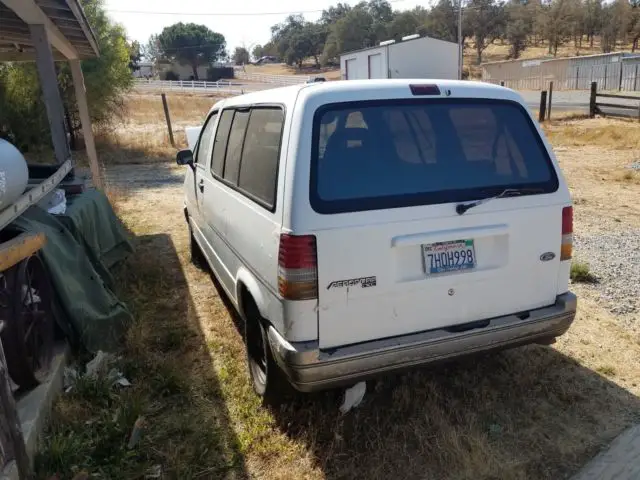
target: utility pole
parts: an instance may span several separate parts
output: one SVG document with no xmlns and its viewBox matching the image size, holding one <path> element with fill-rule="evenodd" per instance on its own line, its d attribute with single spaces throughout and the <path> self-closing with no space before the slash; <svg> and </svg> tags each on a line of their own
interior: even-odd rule
<svg viewBox="0 0 640 480">
<path fill-rule="evenodd" d="M 458 45 L 459 49 L 458 54 L 458 79 L 462 81 L 463 67 L 463 49 L 462 26 L 462 0 L 458 0 Z"/>
</svg>

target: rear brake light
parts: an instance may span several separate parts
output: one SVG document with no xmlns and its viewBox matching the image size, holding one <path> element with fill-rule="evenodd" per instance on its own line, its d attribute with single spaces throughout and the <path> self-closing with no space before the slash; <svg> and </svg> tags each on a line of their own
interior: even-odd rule
<svg viewBox="0 0 640 480">
<path fill-rule="evenodd" d="M 561 261 L 568 260 L 572 258 L 573 223 L 573 207 L 565 207 L 562 211 L 562 226 L 561 249 Z"/>
<path fill-rule="evenodd" d="M 283 299 L 290 300 L 302 300 L 317 299 L 318 293 L 317 256 L 316 239 L 314 235 L 300 236 L 282 234 L 280 238 L 278 280 L 279 292 Z"/>
<path fill-rule="evenodd" d="M 410 87 L 412 94 L 416 96 L 421 95 L 440 95 L 440 90 L 438 86 L 433 84 L 427 84 L 421 85 L 411 84 Z"/>
</svg>

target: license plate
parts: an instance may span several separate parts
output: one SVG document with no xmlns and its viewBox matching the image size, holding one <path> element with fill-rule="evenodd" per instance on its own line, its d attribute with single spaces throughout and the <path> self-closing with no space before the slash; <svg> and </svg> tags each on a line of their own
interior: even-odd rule
<svg viewBox="0 0 640 480">
<path fill-rule="evenodd" d="M 476 258 L 473 238 L 472 239 L 460 240 L 427 244 L 422 245 L 424 266 L 427 275 L 432 275 L 450 272 L 472 269 L 476 267 Z"/>
</svg>

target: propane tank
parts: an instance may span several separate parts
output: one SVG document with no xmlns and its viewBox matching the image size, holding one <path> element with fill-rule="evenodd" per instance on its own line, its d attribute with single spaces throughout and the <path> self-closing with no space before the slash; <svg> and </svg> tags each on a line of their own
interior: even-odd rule
<svg viewBox="0 0 640 480">
<path fill-rule="evenodd" d="M 28 181 L 28 169 L 26 160 L 15 146 L 0 138 L 0 211 L 4 210 L 19 198 L 25 191 Z"/>
</svg>

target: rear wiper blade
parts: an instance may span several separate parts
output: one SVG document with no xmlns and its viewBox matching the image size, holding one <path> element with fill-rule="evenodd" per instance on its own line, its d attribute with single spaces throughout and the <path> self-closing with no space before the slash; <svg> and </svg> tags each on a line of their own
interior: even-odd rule
<svg viewBox="0 0 640 480">
<path fill-rule="evenodd" d="M 497 195 L 491 196 L 477 201 L 466 203 L 461 203 L 456 206 L 456 211 L 459 215 L 463 215 L 467 211 L 472 208 L 496 199 L 524 195 L 535 194 L 544 192 L 543 188 L 510 188 L 504 190 Z"/>
</svg>

